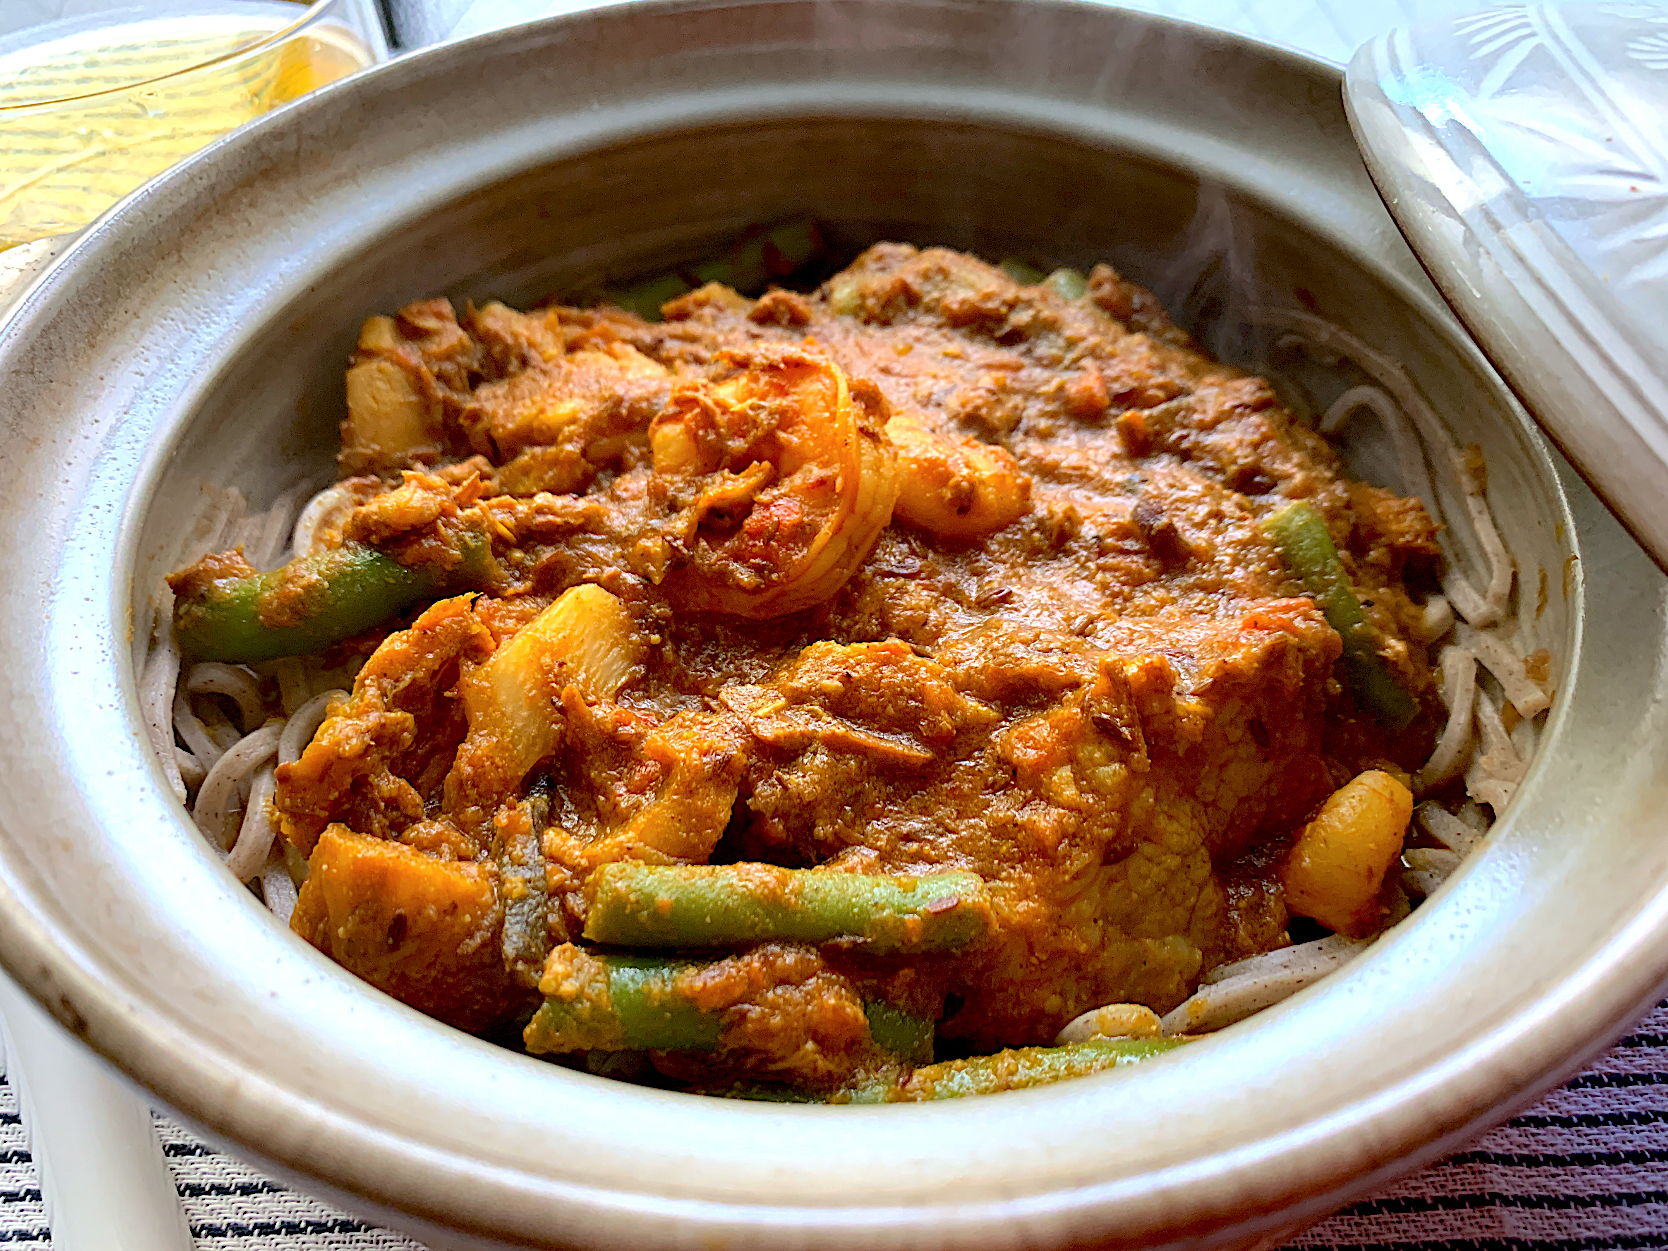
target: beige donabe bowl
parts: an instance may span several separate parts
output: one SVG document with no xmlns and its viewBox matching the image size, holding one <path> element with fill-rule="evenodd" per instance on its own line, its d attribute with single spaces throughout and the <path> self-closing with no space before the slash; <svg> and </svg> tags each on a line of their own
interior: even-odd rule
<svg viewBox="0 0 1668 1251">
<path fill-rule="evenodd" d="M 9 574 L 0 592 L 0 959 L 68 1027 L 195 1124 L 304 1185 L 448 1244 L 656 1247 L 1198 1245 L 1265 1239 L 1442 1150 L 1569 1072 L 1650 1001 L 1668 968 L 1668 843 L 1659 829 L 1666 756 L 1663 579 L 1580 484 L 1560 468 L 1419 273 L 1360 169 L 1331 69 L 1191 27 L 1084 5 L 909 0 L 782 2 L 616 9 L 525 27 L 397 61 L 257 124 L 154 183 L 83 237 L 34 289 L 0 337 L 7 484 L 0 521 Z M 1484 445 L 1495 509 L 1520 565 L 1527 645 L 1551 649 L 1559 695 L 1540 757 L 1482 853 L 1374 952 L 1296 1000 L 1179 1053 L 1118 1075 L 939 1106 L 824 1108 L 731 1103 L 620 1085 L 511 1053 L 439 1026 L 361 984 L 282 929 L 224 870 L 171 799 L 145 742 L 134 698 L 152 588 L 210 485 L 239 487 L 258 507 L 292 484 L 328 475 L 346 356 L 361 317 L 427 294 L 519 300 L 589 288 L 700 255 L 749 224 L 808 214 L 837 225 L 850 245 L 892 236 L 1081 265 L 1106 256 L 1247 364 L 1271 342 L 1243 332 L 1251 303 L 1312 308 L 1401 360 L 1461 439 Z M 1529 608 L 1544 571 L 1545 611 Z"/>
</svg>

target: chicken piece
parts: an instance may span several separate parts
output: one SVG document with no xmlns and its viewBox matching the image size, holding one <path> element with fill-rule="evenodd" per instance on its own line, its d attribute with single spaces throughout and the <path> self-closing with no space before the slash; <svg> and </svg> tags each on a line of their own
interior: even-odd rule
<svg viewBox="0 0 1668 1251">
<path fill-rule="evenodd" d="M 672 385 L 667 369 L 625 344 L 615 343 L 602 348 L 576 351 L 477 388 L 461 417 L 461 426 L 473 450 L 500 465 L 499 485 L 510 494 L 524 496 L 540 491 L 572 492 L 583 489 L 603 466 L 618 462 L 630 447 L 641 447 L 644 431 L 665 403 Z"/>
<path fill-rule="evenodd" d="M 341 426 L 342 442 L 338 460 L 344 474 L 383 473 L 418 462 L 433 461 L 452 448 L 447 425 L 467 398 L 481 362 L 476 344 L 458 324 L 450 302 L 442 299 L 417 302 L 403 308 L 397 318 L 372 317 L 363 324 L 346 381 L 348 416 Z"/>
<path fill-rule="evenodd" d="M 992 879 L 1030 853 L 1011 832 L 996 836 L 989 825 L 991 810 L 968 812 L 969 788 L 986 789 L 980 775 L 1024 771 L 1025 744 L 1046 730 L 1027 711 L 1037 692 L 981 679 L 982 666 L 965 650 L 946 649 L 949 662 L 920 656 L 898 640 L 867 644 L 814 643 L 762 685 L 726 687 L 719 699 L 746 723 L 759 747 L 748 803 L 751 839 L 789 849 L 807 864 L 834 857 L 844 866 L 867 872 L 895 871 L 919 864 L 970 869 Z M 1067 677 L 1060 688 L 1082 701 L 1081 685 L 1095 673 L 1094 661 Z M 1076 708 L 1059 713 L 1072 719 L 1086 714 Z M 1004 692 L 1014 697 L 1005 710 L 998 701 Z"/>
<path fill-rule="evenodd" d="M 681 711 L 660 724 L 650 716 L 614 705 L 587 706 L 571 688 L 565 695 L 568 736 L 566 757 L 554 788 L 553 821 L 543 840 L 551 894 L 558 898 L 574 933 L 582 927 L 586 911 L 583 889 L 590 874 L 602 864 L 631 859 L 660 863 L 704 863 L 729 825 L 751 752 L 746 735 L 734 719 L 720 713 Z"/>
<path fill-rule="evenodd" d="M 506 973 L 498 939 L 503 917 L 493 864 L 439 860 L 396 842 L 367 837 L 334 823 L 319 836 L 291 923 L 295 932 L 367 982 L 420 1011 L 469 1032 L 484 1032 L 512 1016 L 532 997 Z"/>
<path fill-rule="evenodd" d="M 726 687 L 719 699 L 742 719 L 756 739 L 766 746 L 797 753 L 814 744 L 827 750 L 859 753 L 881 764 L 915 766 L 932 760 L 938 749 L 966 730 L 991 727 L 1000 719 L 997 712 L 960 692 L 950 671 L 897 640 L 843 645 L 826 641 L 813 643 L 762 685 Z"/>
<path fill-rule="evenodd" d="M 552 308 L 523 313 L 494 300 L 478 309 L 471 305 L 466 316 L 469 333 L 479 347 L 482 359 L 480 369 L 488 378 L 504 379 L 526 370 L 554 365 L 565 355 L 565 344 L 559 310 Z"/>
<path fill-rule="evenodd" d="M 1265 827 L 1289 828 L 1326 792 L 1325 778 L 1307 774 L 1320 789 L 1293 795 L 1286 774 L 1320 749 L 1326 685 L 1339 648 L 1336 635 L 1307 601 L 1273 601 L 1239 617 L 1209 622 L 1131 622 L 1082 700 L 1082 716 L 1072 717 L 1078 699 L 1070 696 L 1046 716 L 1048 733 L 1033 731 L 1021 751 L 1010 744 L 1019 784 L 1039 799 L 1013 812 L 1013 821 L 1030 837 L 1005 877 L 1024 883 L 1019 906 L 1004 910 L 996 891 L 1003 940 L 951 1028 L 989 1046 L 1045 1041 L 1042 1034 L 1101 1002 L 1132 1002 L 1165 1011 L 1187 996 L 1199 972 L 1218 960 L 1227 901 L 1213 865 L 1236 854 Z M 1125 821 L 1121 831 L 1109 820 L 1112 809 Z"/>
<path fill-rule="evenodd" d="M 1201 379 L 1194 389 L 1125 412 L 1120 418 L 1120 434 L 1126 446 L 1137 456 L 1169 452 L 1241 494 L 1256 496 L 1277 493 L 1294 499 L 1345 498 L 1336 481 L 1336 457 L 1324 439 L 1281 408 L 1272 387 L 1261 378 L 1228 375 Z"/>
<path fill-rule="evenodd" d="M 436 797 L 466 728 L 462 709 L 452 694 L 462 659 L 483 660 L 491 652 L 492 637 L 470 610 L 470 596 L 461 596 L 435 603 L 407 629 L 389 635 L 357 675 L 352 696 L 325 720 L 298 760 L 278 766 L 275 804 L 283 837 L 305 854 L 328 824 L 338 821 L 377 838 L 393 837 L 424 818 L 428 802 Z"/>
<path fill-rule="evenodd" d="M 1218 619 L 1180 619 L 1167 615 L 1120 621 L 1108 642 L 1128 667 L 1142 728 L 1153 757 L 1154 782 L 1195 798 L 1206 809 L 1211 858 L 1221 863 L 1234 858 L 1272 821 L 1282 831 L 1297 823 L 1332 788 L 1305 772 L 1305 785 L 1320 787 L 1293 794 L 1288 773 L 1320 751 L 1328 685 L 1342 646 L 1337 635 L 1309 599 L 1267 600 Z"/>
</svg>

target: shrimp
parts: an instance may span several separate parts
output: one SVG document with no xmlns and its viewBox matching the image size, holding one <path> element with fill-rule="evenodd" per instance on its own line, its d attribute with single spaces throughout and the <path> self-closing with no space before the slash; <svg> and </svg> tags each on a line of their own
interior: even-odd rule
<svg viewBox="0 0 1668 1251">
<path fill-rule="evenodd" d="M 735 372 L 715 382 L 686 382 L 677 387 L 649 431 L 654 472 L 667 483 L 674 510 L 671 540 L 689 561 L 666 578 L 666 593 L 681 607 L 764 620 L 826 601 L 856 571 L 890 521 L 899 486 L 895 450 L 884 432 L 887 408 L 877 389 L 865 383 L 851 383 L 841 369 L 810 347 L 771 345 L 723 354 Z"/>
<path fill-rule="evenodd" d="M 1031 481 L 1008 450 L 973 440 L 956 442 L 932 431 L 914 417 L 897 413 L 887 425 L 887 435 L 897 448 L 901 481 L 896 510 L 898 518 L 941 538 L 978 539 L 1006 527 L 1029 511 Z"/>
</svg>

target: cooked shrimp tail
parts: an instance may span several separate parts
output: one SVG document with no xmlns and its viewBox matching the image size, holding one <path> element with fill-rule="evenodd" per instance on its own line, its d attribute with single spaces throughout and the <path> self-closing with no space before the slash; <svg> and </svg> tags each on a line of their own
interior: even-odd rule
<svg viewBox="0 0 1668 1251">
<path fill-rule="evenodd" d="M 1014 281 L 1023 285 L 1035 285 L 1042 282 L 1045 276 L 1044 271 L 1024 261 L 1012 257 L 1002 259 L 997 266 Z"/>
<path fill-rule="evenodd" d="M 956 441 L 932 431 L 914 418 L 897 414 L 887 425 L 887 434 L 897 449 L 899 468 L 899 491 L 895 512 L 899 519 L 933 534 L 947 538 L 976 539 L 1005 528 L 1030 511 L 1031 479 L 1021 471 L 1016 460 L 1006 449 L 974 440 Z"/>
</svg>

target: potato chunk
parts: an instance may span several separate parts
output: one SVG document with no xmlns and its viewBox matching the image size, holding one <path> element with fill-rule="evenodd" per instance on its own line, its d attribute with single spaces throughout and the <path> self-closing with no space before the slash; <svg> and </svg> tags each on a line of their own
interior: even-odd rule
<svg viewBox="0 0 1668 1251">
<path fill-rule="evenodd" d="M 441 407 L 432 395 L 426 395 L 420 383 L 422 365 L 398 331 L 392 318 L 374 317 L 364 323 L 358 342 L 355 362 L 346 373 L 347 418 L 341 426 L 343 466 L 357 473 L 368 469 L 382 471 L 438 454 L 443 444 Z"/>
<path fill-rule="evenodd" d="M 296 932 L 364 980 L 414 1008 L 471 1033 L 489 1029 L 514 1011 L 523 995 L 506 974 L 496 936 L 502 921 L 493 871 L 488 865 L 435 859 L 400 843 L 367 837 L 334 823 L 319 837 L 292 921 Z"/>
<path fill-rule="evenodd" d="M 1386 772 L 1365 771 L 1330 796 L 1314 819 L 1301 832 L 1282 869 L 1287 906 L 1293 914 L 1309 917 L 1335 931 L 1360 938 L 1375 930 L 1382 918 L 1380 895 L 1385 875 L 1400 854 L 1413 803 L 1409 789 Z"/>
</svg>

